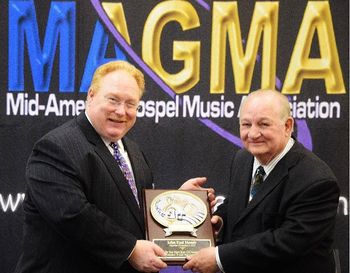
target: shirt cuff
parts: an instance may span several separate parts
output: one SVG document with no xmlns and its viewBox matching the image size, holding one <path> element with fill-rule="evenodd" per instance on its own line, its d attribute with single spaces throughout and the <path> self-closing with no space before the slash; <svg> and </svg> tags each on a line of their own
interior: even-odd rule
<svg viewBox="0 0 350 273">
<path fill-rule="evenodd" d="M 136 247 L 136 246 L 137 240 L 131 252 L 127 258 L 128 261 L 129 259 L 133 253 Z"/>
<path fill-rule="evenodd" d="M 216 262 L 221 272 L 225 273 L 225 272 L 221 263 L 219 255 L 219 249 L 217 245 L 215 248 L 215 254 Z"/>
</svg>

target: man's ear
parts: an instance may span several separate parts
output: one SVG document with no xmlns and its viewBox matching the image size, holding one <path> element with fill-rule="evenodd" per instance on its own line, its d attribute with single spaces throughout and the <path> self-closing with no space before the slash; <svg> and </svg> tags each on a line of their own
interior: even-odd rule
<svg viewBox="0 0 350 273">
<path fill-rule="evenodd" d="M 87 100 L 88 102 L 91 101 L 91 100 L 94 96 L 94 92 L 92 88 L 89 88 L 87 96 Z"/>
<path fill-rule="evenodd" d="M 286 133 L 290 136 L 292 133 L 294 129 L 294 119 L 292 117 L 288 117 L 285 123 L 285 125 Z"/>
</svg>

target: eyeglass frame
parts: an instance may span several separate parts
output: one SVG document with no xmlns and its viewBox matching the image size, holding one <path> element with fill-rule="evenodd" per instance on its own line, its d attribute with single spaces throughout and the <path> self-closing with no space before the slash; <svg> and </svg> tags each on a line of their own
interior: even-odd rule
<svg viewBox="0 0 350 273">
<path fill-rule="evenodd" d="M 108 95 L 104 97 L 110 105 L 114 107 L 116 109 L 122 105 L 123 105 L 125 110 L 128 111 L 136 111 L 140 108 L 139 103 L 139 102 L 124 101 L 119 98 L 115 96 Z"/>
</svg>

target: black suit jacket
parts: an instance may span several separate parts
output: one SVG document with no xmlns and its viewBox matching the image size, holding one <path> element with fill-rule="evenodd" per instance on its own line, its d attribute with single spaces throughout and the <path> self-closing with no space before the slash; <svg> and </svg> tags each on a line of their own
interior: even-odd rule
<svg viewBox="0 0 350 273">
<path fill-rule="evenodd" d="M 265 180 L 261 189 L 252 201 L 248 203 L 249 192 L 253 162 L 253 157 L 246 149 L 238 152 L 232 163 L 231 178 L 231 187 L 229 196 L 219 208 L 216 214 L 220 215 L 224 220 L 223 244 L 219 246 L 219 256 L 225 272 L 244 273 L 330 273 L 334 272 L 334 263 L 331 248 L 339 195 L 339 189 L 334 175 L 327 165 L 300 144 L 296 142 L 291 149 L 279 162 Z"/>
<path fill-rule="evenodd" d="M 135 272 L 126 260 L 135 245 L 137 239 L 144 239 L 145 234 L 142 210 L 137 204 L 130 188 L 112 155 L 100 137 L 88 121 L 83 112 L 78 117 L 51 131 L 36 143 L 28 162 L 26 171 L 27 183 L 26 198 L 24 204 L 25 219 L 23 252 L 17 265 L 16 272 L 45 272 L 70 273 L 89 272 L 99 273 L 116 272 Z M 150 188 L 152 183 L 151 172 L 142 153 L 134 142 L 124 137 L 123 142 L 129 154 L 138 190 L 140 201 L 143 188 Z"/>
</svg>

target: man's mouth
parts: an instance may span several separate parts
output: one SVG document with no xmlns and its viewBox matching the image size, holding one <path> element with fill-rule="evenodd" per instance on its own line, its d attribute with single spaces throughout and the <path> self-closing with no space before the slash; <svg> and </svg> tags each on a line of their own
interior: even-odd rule
<svg viewBox="0 0 350 273">
<path fill-rule="evenodd" d="M 262 145 L 265 143 L 261 141 L 250 141 L 249 144 L 254 145 Z"/>
<path fill-rule="evenodd" d="M 125 120 L 121 120 L 109 119 L 109 121 L 111 121 L 113 123 L 118 123 L 119 124 L 127 122 Z"/>
</svg>

